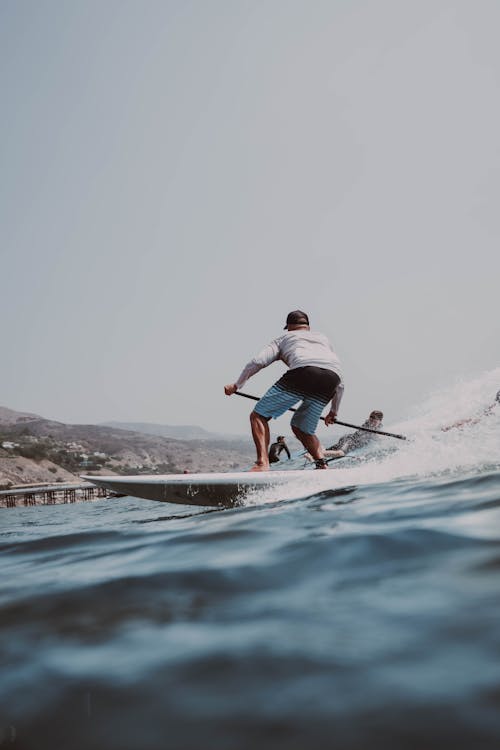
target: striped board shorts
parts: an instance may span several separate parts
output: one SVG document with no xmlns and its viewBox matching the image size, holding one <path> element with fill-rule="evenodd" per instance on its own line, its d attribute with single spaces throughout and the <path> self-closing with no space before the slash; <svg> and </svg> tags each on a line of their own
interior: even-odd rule
<svg viewBox="0 0 500 750">
<path fill-rule="evenodd" d="M 332 398 L 335 390 L 340 381 L 339 376 L 333 371 L 310 366 L 290 370 L 268 390 L 255 406 L 254 411 L 261 416 L 267 419 L 276 418 L 283 415 L 287 410 L 294 407 L 297 403 L 302 402 L 296 411 L 291 421 L 291 425 L 310 435 L 314 434 L 323 410 Z"/>
</svg>

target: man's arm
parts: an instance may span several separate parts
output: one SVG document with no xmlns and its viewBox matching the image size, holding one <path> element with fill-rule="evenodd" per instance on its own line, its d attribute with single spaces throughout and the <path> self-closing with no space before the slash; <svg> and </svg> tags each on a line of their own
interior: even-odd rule
<svg viewBox="0 0 500 750">
<path fill-rule="evenodd" d="M 448 431 L 452 429 L 459 428 L 465 425 L 470 424 L 475 424 L 479 422 L 481 420 L 477 419 L 475 419 L 469 418 L 471 419 L 466 419 L 458 421 L 450 425 L 441 428 L 442 431 Z"/>
<path fill-rule="evenodd" d="M 442 431 L 447 431 L 451 429 L 459 428 L 465 425 L 473 425 L 478 423 L 481 421 L 481 417 L 477 417 L 475 418 L 471 417 L 456 422 L 441 428 Z M 496 401 L 492 405 L 483 410 L 483 416 L 489 416 L 500 402 Z"/>
<path fill-rule="evenodd" d="M 343 395 L 344 391 L 344 385 L 342 381 L 341 381 L 335 390 L 331 403 L 330 412 L 326 415 L 325 419 L 325 423 L 327 426 L 334 423 L 338 412 Z"/>
<path fill-rule="evenodd" d="M 258 355 L 248 362 L 241 373 L 236 382 L 225 386 L 224 388 L 226 395 L 232 395 L 244 385 L 249 378 L 279 358 L 279 347 L 276 340 L 275 340 L 261 350 Z"/>
</svg>

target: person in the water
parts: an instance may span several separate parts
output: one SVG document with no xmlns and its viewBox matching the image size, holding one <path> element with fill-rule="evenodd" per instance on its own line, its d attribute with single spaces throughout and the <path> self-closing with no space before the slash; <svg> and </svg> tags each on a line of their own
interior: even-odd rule
<svg viewBox="0 0 500 750">
<path fill-rule="evenodd" d="M 341 437 L 336 444 L 324 449 L 323 454 L 323 458 L 340 458 L 352 451 L 365 446 L 377 435 L 359 429 L 355 432 Z M 375 410 L 370 413 L 367 420 L 363 423 L 362 427 L 374 430 L 380 430 L 383 426 L 382 420 L 384 415 L 381 411 Z M 304 454 L 308 460 L 312 460 L 312 456 L 308 453 Z"/>
<path fill-rule="evenodd" d="M 284 436 L 278 436 L 277 441 L 271 444 L 269 451 L 269 463 L 275 463 L 280 461 L 280 454 L 283 450 L 287 453 L 288 459 L 292 458 Z"/>
<path fill-rule="evenodd" d="M 256 449 L 257 457 L 252 471 L 269 471 L 268 453 L 270 440 L 269 420 L 280 416 L 301 401 L 291 421 L 293 432 L 313 458 L 318 469 L 326 469 L 327 465 L 322 456 L 322 447 L 315 433 L 322 412 L 331 400 L 330 410 L 325 417 L 325 425 L 334 424 L 343 392 L 342 374 L 339 359 L 327 337 L 321 333 L 311 331 L 307 314 L 299 309 L 288 313 L 285 327 L 286 333 L 276 338 L 245 366 L 236 382 L 226 385 L 224 389 L 226 395 L 231 396 L 253 375 L 277 360 L 283 361 L 290 368 L 261 398 L 250 415 L 252 434 Z"/>
<path fill-rule="evenodd" d="M 451 424 L 441 428 L 442 431 L 448 431 L 452 429 L 459 428 L 468 425 L 472 425 L 476 424 L 482 420 L 485 416 L 489 416 L 493 413 L 497 411 L 500 406 L 500 389 L 496 394 L 494 402 L 489 406 L 484 409 L 483 414 L 479 417 L 460 420 Z"/>
<path fill-rule="evenodd" d="M 367 432 L 363 430 L 358 430 L 353 433 L 342 437 L 337 443 L 329 448 L 325 449 L 324 453 L 326 457 L 339 458 L 354 450 L 361 448 L 368 444 L 375 437 L 374 433 Z M 383 411 L 375 410 L 370 413 L 368 418 L 361 426 L 373 430 L 380 430 L 383 426 Z"/>
</svg>

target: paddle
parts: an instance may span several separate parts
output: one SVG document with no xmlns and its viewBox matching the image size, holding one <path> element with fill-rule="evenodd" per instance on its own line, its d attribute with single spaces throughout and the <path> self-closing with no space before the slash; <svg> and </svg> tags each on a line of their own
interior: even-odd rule
<svg viewBox="0 0 500 750">
<path fill-rule="evenodd" d="M 339 421 L 335 418 L 335 424 L 348 427 L 353 429 L 360 430 L 381 435 L 392 437 L 402 440 L 408 439 L 403 435 L 373 429 L 344 422 Z M 258 402 L 261 398 L 248 394 L 244 393 L 240 391 L 236 391 L 235 394 Z M 297 410 L 292 407 L 288 410 L 294 412 Z M 324 421 L 324 417 L 320 418 Z"/>
</svg>

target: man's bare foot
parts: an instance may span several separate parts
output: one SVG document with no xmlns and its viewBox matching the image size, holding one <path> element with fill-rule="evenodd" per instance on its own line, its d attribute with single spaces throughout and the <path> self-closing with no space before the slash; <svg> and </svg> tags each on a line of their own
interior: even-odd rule
<svg viewBox="0 0 500 750">
<path fill-rule="evenodd" d="M 322 458 L 315 460 L 315 468 L 318 469 L 328 469 L 328 466 L 326 461 Z"/>
<path fill-rule="evenodd" d="M 249 470 L 252 472 L 258 472 L 269 471 L 270 469 L 269 464 L 261 464 L 256 462 L 252 468 Z"/>
</svg>

